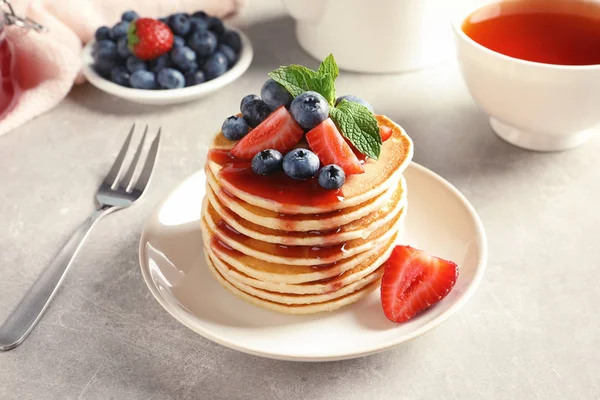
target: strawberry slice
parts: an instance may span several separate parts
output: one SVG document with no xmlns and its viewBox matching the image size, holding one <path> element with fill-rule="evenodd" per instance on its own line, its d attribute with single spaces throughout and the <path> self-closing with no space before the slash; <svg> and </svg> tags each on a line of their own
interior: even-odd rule
<svg viewBox="0 0 600 400">
<path fill-rule="evenodd" d="M 384 265 L 384 272 L 381 285 L 381 297 L 382 305 L 385 315 L 390 321 L 398 323 L 407 321 L 417 314 L 440 301 L 450 292 L 457 280 L 459 272 L 457 264 L 427 254 L 423 251 L 407 246 L 396 246 L 391 255 Z"/>
<path fill-rule="evenodd" d="M 389 139 L 392 135 L 393 134 L 393 130 L 389 127 L 385 126 L 380 126 L 379 129 L 380 135 L 383 142 L 384 142 Z"/>
<path fill-rule="evenodd" d="M 274 149 L 284 154 L 291 149 L 302 139 L 304 132 L 284 106 L 282 106 L 273 112 L 262 122 L 236 144 L 231 151 L 232 156 L 242 159 L 251 159 L 259 152 L 266 149 Z"/>
<path fill-rule="evenodd" d="M 323 165 L 335 164 L 341 167 L 344 171 L 346 175 L 359 174 L 364 173 L 364 168 L 331 119 L 329 117 L 306 134 L 307 141 L 312 151 L 316 153 Z"/>
<path fill-rule="evenodd" d="M 354 154 L 362 165 L 363 164 L 368 160 L 368 156 L 365 155 L 358 150 L 348 139 L 344 138 L 346 142 L 351 149 Z"/>
</svg>

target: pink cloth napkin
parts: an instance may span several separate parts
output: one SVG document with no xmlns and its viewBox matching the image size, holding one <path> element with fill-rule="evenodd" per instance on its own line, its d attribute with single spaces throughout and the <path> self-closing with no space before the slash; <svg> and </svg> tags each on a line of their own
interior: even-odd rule
<svg viewBox="0 0 600 400">
<path fill-rule="evenodd" d="M 51 109 L 65 97 L 74 83 L 84 81 L 79 74 L 81 66 L 80 55 L 82 44 L 93 38 L 96 28 L 102 25 L 112 26 L 118 21 L 123 11 L 132 9 L 142 16 L 160 17 L 176 12 L 193 12 L 202 9 L 209 14 L 224 17 L 234 13 L 241 7 L 243 0 L 56 0 L 21 0 L 12 2 L 17 14 L 28 17 L 47 27 L 49 32 L 39 33 L 12 26 L 5 27 L 7 39 L 13 44 L 16 62 L 13 74 L 21 89 L 21 94 L 14 106 L 0 121 L 0 135 Z"/>
</svg>

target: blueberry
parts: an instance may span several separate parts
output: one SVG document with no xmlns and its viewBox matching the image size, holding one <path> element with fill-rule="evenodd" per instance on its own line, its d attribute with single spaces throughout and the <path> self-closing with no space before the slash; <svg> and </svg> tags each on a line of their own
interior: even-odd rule
<svg viewBox="0 0 600 400">
<path fill-rule="evenodd" d="M 216 78 L 224 74 L 227 70 L 227 61 L 225 57 L 222 53 L 216 52 L 205 62 L 202 68 L 204 73 L 207 80 L 211 80 Z"/>
<path fill-rule="evenodd" d="M 192 18 L 207 19 L 208 17 L 208 15 L 203 11 L 197 11 L 192 14 Z"/>
<path fill-rule="evenodd" d="M 342 100 L 346 100 L 350 102 L 354 102 L 360 104 L 364 106 L 372 112 L 374 111 L 372 106 L 369 103 L 362 99 L 356 96 L 352 95 L 345 95 L 337 98 L 336 103 L 336 107 Z"/>
<path fill-rule="evenodd" d="M 254 94 L 248 94 L 250 95 L 246 95 L 241 101 L 240 106 L 240 111 L 242 111 L 246 103 L 252 100 L 260 100 L 260 97 Z"/>
<path fill-rule="evenodd" d="M 213 32 L 218 36 L 222 36 L 225 32 L 225 28 L 222 21 L 218 17 L 212 16 L 207 18 L 208 25 L 209 29 Z"/>
<path fill-rule="evenodd" d="M 191 27 L 189 17 L 185 14 L 181 13 L 177 13 L 170 16 L 168 20 L 168 24 L 172 31 L 174 35 L 186 36 L 190 31 Z"/>
<path fill-rule="evenodd" d="M 95 43 L 92 51 L 92 55 L 95 59 L 106 58 L 117 58 L 118 55 L 117 50 L 117 45 L 113 41 L 109 40 L 102 40 Z"/>
<path fill-rule="evenodd" d="M 185 79 L 182 73 L 176 69 L 170 68 L 164 68 L 158 72 L 157 76 L 157 80 L 160 86 L 165 89 L 172 89 L 181 88 L 185 86 Z"/>
<path fill-rule="evenodd" d="M 138 70 L 130 75 L 129 81 L 131 88 L 144 89 L 148 89 L 146 90 L 155 89 L 157 86 L 156 77 L 154 73 L 144 70 Z"/>
<path fill-rule="evenodd" d="M 283 158 L 282 154 L 278 151 L 273 149 L 266 149 L 256 154 L 252 160 L 251 165 L 252 171 L 256 174 L 261 175 L 265 175 L 281 170 L 282 166 Z"/>
<path fill-rule="evenodd" d="M 193 33 L 188 39 L 188 46 L 196 52 L 198 57 L 202 57 L 207 56 L 213 54 L 217 46 L 217 38 L 212 32 L 206 31 L 199 31 Z"/>
<path fill-rule="evenodd" d="M 191 27 L 190 30 L 191 33 L 196 32 L 207 31 L 208 29 L 208 21 L 204 18 L 192 17 L 190 20 Z"/>
<path fill-rule="evenodd" d="M 95 39 L 97 42 L 103 40 L 110 40 L 112 39 L 111 34 L 111 29 L 106 26 L 101 26 L 96 30 L 95 35 Z"/>
<path fill-rule="evenodd" d="M 217 46 L 217 52 L 218 52 L 224 55 L 227 61 L 228 68 L 230 68 L 234 65 L 237 60 L 237 56 L 233 49 L 227 45 L 221 44 Z"/>
<path fill-rule="evenodd" d="M 190 72 L 188 73 L 196 72 L 200 70 L 200 68 L 197 63 L 198 62 L 194 62 L 189 65 L 188 69 L 177 68 L 184 74 Z"/>
<path fill-rule="evenodd" d="M 100 75 L 104 77 L 105 78 L 110 79 L 110 73 L 115 64 L 111 63 L 107 63 L 103 61 L 95 61 L 93 65 L 94 70 Z"/>
<path fill-rule="evenodd" d="M 286 154 L 283 159 L 283 170 L 290 178 L 301 180 L 310 178 L 316 175 L 319 169 L 320 163 L 319 159 L 316 154 L 309 150 L 301 148 L 297 148 Z"/>
<path fill-rule="evenodd" d="M 219 38 L 219 42 L 230 47 L 237 53 L 239 53 L 242 47 L 241 37 L 236 31 L 228 30 Z"/>
<path fill-rule="evenodd" d="M 131 10 L 124 12 L 121 17 L 121 20 L 124 21 L 130 22 L 134 20 L 139 18 L 139 16 L 135 11 Z"/>
<path fill-rule="evenodd" d="M 173 44 L 172 48 L 184 47 L 185 45 L 185 40 L 183 37 L 176 35 L 174 35 L 173 40 Z"/>
<path fill-rule="evenodd" d="M 232 116 L 227 118 L 222 125 L 221 132 L 227 139 L 232 140 L 240 140 L 248 133 L 249 127 L 246 121 L 242 117 L 238 116 Z"/>
<path fill-rule="evenodd" d="M 305 130 L 310 130 L 329 117 L 329 105 L 323 96 L 316 92 L 312 91 L 307 91 L 297 96 L 292 102 L 290 106 L 290 112 L 295 121 Z"/>
<path fill-rule="evenodd" d="M 199 84 L 200 84 L 206 81 L 204 74 L 202 71 L 197 71 L 193 72 L 188 72 L 185 74 L 186 86 L 193 86 Z"/>
<path fill-rule="evenodd" d="M 110 74 L 110 80 L 115 83 L 119 85 L 129 87 L 129 82 L 130 74 L 126 68 L 122 66 L 116 66 L 111 69 Z"/>
<path fill-rule="evenodd" d="M 341 188 L 345 181 L 346 176 L 344 170 L 339 166 L 334 164 L 330 164 L 322 168 L 319 173 L 318 178 L 318 182 L 320 186 L 326 189 L 336 189 Z"/>
<path fill-rule="evenodd" d="M 158 22 L 159 21 L 167 25 L 168 25 L 168 17 L 161 17 L 163 18 L 158 18 Z"/>
<path fill-rule="evenodd" d="M 126 61 L 126 66 L 130 73 L 133 73 L 139 70 L 146 70 L 148 69 L 147 65 L 145 61 L 139 59 L 132 55 L 132 56 L 128 57 Z"/>
<path fill-rule="evenodd" d="M 127 38 L 122 38 L 118 40 L 117 45 L 117 52 L 120 57 L 124 59 L 126 59 L 132 55 L 132 54 L 128 46 Z"/>
<path fill-rule="evenodd" d="M 260 99 L 254 99 L 248 101 L 243 105 L 242 110 L 242 114 L 243 118 L 247 121 L 249 126 L 254 127 L 258 126 L 261 122 L 265 120 L 271 112 L 270 108 L 265 102 Z"/>
<path fill-rule="evenodd" d="M 169 54 L 165 54 L 153 60 L 149 61 L 148 66 L 149 64 L 149 69 L 156 74 L 162 69 L 164 68 L 171 67 L 172 63 Z"/>
<path fill-rule="evenodd" d="M 96 69 L 101 75 L 106 77 L 110 72 L 111 69 L 118 64 L 119 64 L 120 60 L 117 51 L 117 47 L 115 43 L 109 40 L 103 40 L 96 43 L 92 53 L 94 60 L 94 65 Z"/>
<path fill-rule="evenodd" d="M 126 37 L 128 32 L 129 26 L 130 23 L 126 21 L 120 21 L 112 27 L 111 31 L 111 35 L 114 40 L 117 40 L 121 38 Z"/>
<path fill-rule="evenodd" d="M 294 97 L 279 83 L 272 79 L 268 79 L 263 85 L 261 91 L 261 96 L 264 102 L 273 110 L 274 110 L 282 106 L 289 107 Z"/>
<path fill-rule="evenodd" d="M 183 71 L 188 71 L 192 70 L 197 69 L 196 58 L 196 54 L 193 50 L 188 47 L 182 47 L 174 48 L 170 53 L 171 61 L 178 67 Z"/>
<path fill-rule="evenodd" d="M 197 63 L 200 69 L 203 69 L 206 62 L 212 57 L 210 56 L 204 56 L 206 57 L 201 57 L 197 59 Z"/>
</svg>

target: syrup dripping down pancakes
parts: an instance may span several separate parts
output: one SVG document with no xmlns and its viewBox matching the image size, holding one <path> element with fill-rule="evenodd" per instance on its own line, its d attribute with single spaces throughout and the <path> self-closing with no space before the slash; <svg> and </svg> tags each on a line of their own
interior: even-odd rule
<svg viewBox="0 0 600 400">
<path fill-rule="evenodd" d="M 379 286 L 383 266 L 397 241 L 407 209 L 406 195 L 408 189 L 402 175 L 412 158 L 413 144 L 402 128 L 384 116 L 377 116 L 378 124 L 393 129 L 392 137 L 383 143 L 380 159 L 376 161 L 367 159 L 364 165 L 365 174 L 349 176 L 340 190 L 326 190 L 319 187 L 315 180 L 297 181 L 281 175 L 260 176 L 253 174 L 249 162 L 231 158 L 227 153 L 236 143 L 228 140 L 220 133 L 214 138 L 207 161 L 207 194 L 204 200 L 201 223 L 205 257 L 212 274 L 230 292 L 257 306 L 287 314 L 306 314 L 334 310 L 364 298 Z M 300 143 L 297 147 L 306 147 L 306 143 Z"/>
</svg>

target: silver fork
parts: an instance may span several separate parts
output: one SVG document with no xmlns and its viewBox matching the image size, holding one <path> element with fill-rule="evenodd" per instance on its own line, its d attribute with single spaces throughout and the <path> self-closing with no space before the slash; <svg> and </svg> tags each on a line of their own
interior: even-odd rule
<svg viewBox="0 0 600 400">
<path fill-rule="evenodd" d="M 161 128 L 160 127 L 151 145 L 138 178 L 134 179 L 135 174 L 148 129 L 147 125 L 128 169 L 123 177 L 121 177 L 124 162 L 135 128 L 134 124 L 108 174 L 96 192 L 97 209 L 75 232 L 48 267 L 41 274 L 0 328 L 0 350 L 5 351 L 13 349 L 22 343 L 33 329 L 49 305 L 57 291 L 74 259 L 90 231 L 101 218 L 115 211 L 128 207 L 141 198 L 151 178 L 159 148 Z"/>
</svg>

